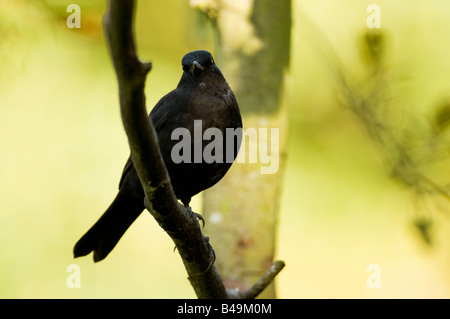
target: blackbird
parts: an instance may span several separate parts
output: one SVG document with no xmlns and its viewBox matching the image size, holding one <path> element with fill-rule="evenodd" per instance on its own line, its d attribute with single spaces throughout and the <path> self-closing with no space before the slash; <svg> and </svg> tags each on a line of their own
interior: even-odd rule
<svg viewBox="0 0 450 319">
<path fill-rule="evenodd" d="M 157 133 L 160 151 L 167 169 L 175 195 L 187 209 L 187 213 L 192 213 L 189 204 L 192 196 L 216 184 L 227 172 L 236 156 L 242 139 L 242 134 L 236 134 L 242 127 L 242 120 L 236 98 L 208 51 L 200 50 L 187 53 L 182 60 L 183 73 L 176 89 L 161 98 L 150 113 L 149 118 L 153 124 Z M 95 263 L 102 260 L 109 254 L 123 235 L 144 209 L 144 192 L 130 156 L 123 170 L 119 185 L 119 190 L 114 200 L 100 218 L 74 246 L 74 258 L 84 256 L 93 251 Z M 183 145 L 190 146 L 180 149 L 181 138 L 176 138 L 179 134 L 172 135 L 176 130 L 190 134 L 190 141 L 183 140 Z M 217 146 L 205 153 L 218 160 L 213 161 L 203 158 L 203 152 L 210 142 Z M 214 141 L 211 134 L 203 134 L 210 128 L 222 134 L 214 134 Z"/>
</svg>

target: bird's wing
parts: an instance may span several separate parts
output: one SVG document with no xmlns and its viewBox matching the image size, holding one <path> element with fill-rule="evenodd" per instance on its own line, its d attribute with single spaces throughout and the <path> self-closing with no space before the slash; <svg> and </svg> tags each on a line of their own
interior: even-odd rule
<svg viewBox="0 0 450 319">
<path fill-rule="evenodd" d="M 225 104 L 226 105 L 228 110 L 234 113 L 235 112 L 237 111 L 239 113 L 238 103 L 234 94 L 227 84 L 225 82 L 225 85 L 217 86 L 216 87 L 216 91 L 215 95 L 219 97 Z"/>
<path fill-rule="evenodd" d="M 158 133 L 161 129 L 169 117 L 168 115 L 171 109 L 170 107 L 167 107 L 168 101 L 170 101 L 176 94 L 175 90 L 169 93 L 159 100 L 150 113 L 149 117 L 152 121 L 156 132 Z M 126 175 L 133 165 L 133 163 L 130 155 L 124 167 L 119 184 L 119 189 L 120 189 L 124 181 Z"/>
<path fill-rule="evenodd" d="M 133 164 L 131 158 L 131 154 L 128 158 L 123 170 L 120 181 L 119 182 L 119 189 L 120 189 L 124 181 L 124 179 L 126 175 L 132 166 Z"/>
</svg>

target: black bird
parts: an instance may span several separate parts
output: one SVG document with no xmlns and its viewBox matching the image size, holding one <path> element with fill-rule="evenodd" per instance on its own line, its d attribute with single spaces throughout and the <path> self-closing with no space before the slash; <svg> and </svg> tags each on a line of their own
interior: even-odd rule
<svg viewBox="0 0 450 319">
<path fill-rule="evenodd" d="M 242 134 L 238 133 L 242 126 L 242 121 L 238 105 L 234 95 L 219 69 L 215 64 L 212 56 L 208 51 L 201 50 L 188 53 L 183 57 L 182 62 L 183 73 L 176 89 L 167 94 L 158 102 L 150 113 L 149 118 L 154 126 L 158 136 L 160 151 L 168 171 L 175 194 L 187 209 L 187 213 L 192 213 L 189 207 L 191 197 L 217 183 L 225 174 L 230 167 L 237 154 L 241 142 Z M 100 218 L 74 246 L 74 258 L 86 255 L 93 251 L 95 262 L 102 260 L 109 254 L 122 236 L 144 209 L 144 193 L 130 156 L 125 165 L 119 184 L 119 191 L 112 203 Z M 190 133 L 191 140 L 188 148 L 184 149 L 181 154 L 185 160 L 181 162 L 179 158 L 174 161 L 172 157 L 173 148 L 181 139 L 172 139 L 172 132 L 178 128 Z M 206 146 L 213 141 L 218 143 L 215 149 L 207 154 L 223 155 L 223 160 L 210 161 L 198 160 Z M 217 128 L 222 134 L 222 142 L 202 138 L 204 131 L 210 128 Z M 183 156 L 185 151 L 191 151 L 190 160 Z M 228 138 L 234 142 L 231 147 L 225 142 Z M 194 142 L 201 138 L 201 149 Z M 201 127 L 201 136 L 194 136 L 199 130 L 199 122 Z"/>
</svg>

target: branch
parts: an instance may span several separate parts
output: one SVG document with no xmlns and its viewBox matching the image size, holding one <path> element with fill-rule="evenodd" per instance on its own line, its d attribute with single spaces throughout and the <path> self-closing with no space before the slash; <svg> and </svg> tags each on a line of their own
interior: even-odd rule
<svg viewBox="0 0 450 319">
<path fill-rule="evenodd" d="M 132 160 L 144 190 L 146 207 L 159 224 L 168 234 L 174 242 L 181 256 L 191 283 L 198 298 L 229 298 L 214 264 L 214 252 L 207 238 L 203 236 L 199 223 L 195 216 L 186 212 L 183 206 L 179 204 L 174 194 L 167 171 L 161 156 L 158 143 L 157 135 L 146 110 L 144 90 L 147 73 L 151 70 L 151 63 L 141 63 L 137 56 L 133 36 L 134 0 L 108 0 L 108 7 L 103 20 L 106 39 L 117 77 L 119 89 L 121 116 L 129 142 Z"/>
</svg>

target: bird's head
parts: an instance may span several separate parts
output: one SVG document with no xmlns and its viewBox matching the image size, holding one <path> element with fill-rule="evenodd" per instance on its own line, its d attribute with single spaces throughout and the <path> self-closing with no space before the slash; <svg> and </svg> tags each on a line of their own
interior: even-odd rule
<svg viewBox="0 0 450 319">
<path fill-rule="evenodd" d="M 219 69 L 218 69 L 210 52 L 203 50 L 199 50 L 197 51 L 193 51 L 188 53 L 183 57 L 182 62 L 183 71 L 186 73 L 197 74 L 209 71 L 216 72 L 220 73 Z"/>
</svg>

